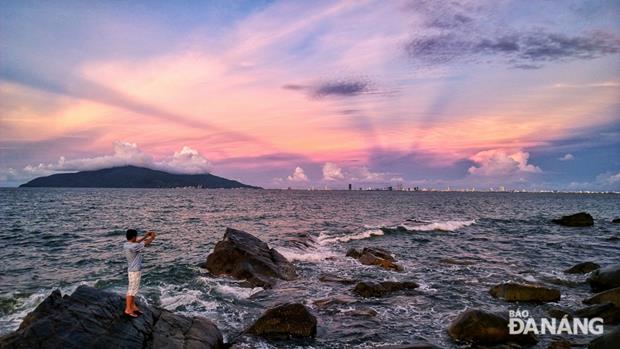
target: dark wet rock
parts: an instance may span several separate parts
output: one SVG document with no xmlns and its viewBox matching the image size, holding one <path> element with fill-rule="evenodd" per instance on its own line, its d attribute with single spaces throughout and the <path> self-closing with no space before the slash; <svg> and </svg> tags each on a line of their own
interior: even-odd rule
<svg viewBox="0 0 620 349">
<path fill-rule="evenodd" d="M 404 233 L 408 232 L 408 229 L 403 226 L 398 226 L 393 228 L 387 227 L 381 227 L 380 229 L 383 233 L 387 234 L 392 233 Z"/>
<path fill-rule="evenodd" d="M 511 343 L 515 343 L 525 346 L 530 346 L 537 343 L 537 337 L 531 334 L 523 335 L 509 335 L 508 320 L 505 318 L 495 314 L 476 309 L 468 309 L 457 317 L 450 325 L 448 329 L 448 335 L 456 341 L 470 343 L 476 345 L 497 345 Z"/>
<path fill-rule="evenodd" d="M 471 265 L 475 264 L 475 261 L 463 259 L 445 258 L 443 258 L 438 261 L 441 263 L 446 264 L 459 265 L 463 265 L 468 266 L 466 265 Z"/>
<path fill-rule="evenodd" d="M 616 218 L 612 220 L 612 223 L 616 224 L 620 223 L 620 218 Z"/>
<path fill-rule="evenodd" d="M 620 342 L 620 326 L 616 326 L 616 327 L 612 329 L 607 331 L 602 335 L 598 337 L 591 341 L 588 345 L 588 349 L 617 349 Z"/>
<path fill-rule="evenodd" d="M 598 269 L 592 272 L 588 278 L 587 281 L 590 285 L 593 291 L 598 292 L 614 288 L 620 287 L 620 264 L 613 265 Z"/>
<path fill-rule="evenodd" d="M 315 337 L 317 328 L 317 320 L 303 304 L 297 303 L 286 303 L 267 310 L 247 331 L 248 333 L 262 337 L 273 339 L 301 338 L 310 337 Z"/>
<path fill-rule="evenodd" d="M 619 307 L 620 307 L 620 287 L 616 288 L 605 291 L 598 293 L 587 299 L 582 302 L 589 305 L 595 304 L 612 303 Z"/>
<path fill-rule="evenodd" d="M 420 286 L 417 283 L 409 281 L 403 282 L 385 281 L 380 282 L 359 282 L 352 291 L 359 296 L 368 298 L 371 297 L 383 297 L 392 293 L 400 291 L 410 291 Z"/>
<path fill-rule="evenodd" d="M 0 348 L 7 348 L 215 348 L 223 348 L 222 335 L 214 323 L 204 318 L 177 315 L 166 310 L 139 304 L 139 306 L 145 313 L 136 319 L 123 316 L 125 302 L 122 296 L 86 286 L 79 286 L 72 295 L 61 296 L 60 291 L 56 290 L 49 296 L 32 312 L 26 316 L 17 331 L 0 338 Z"/>
<path fill-rule="evenodd" d="M 593 217 L 589 214 L 585 212 L 581 212 L 576 214 L 565 216 L 561 218 L 557 219 L 553 219 L 552 222 L 560 225 L 572 227 L 585 227 L 594 225 Z"/>
<path fill-rule="evenodd" d="M 441 348 L 433 344 L 426 342 L 415 342 L 409 344 L 391 345 L 376 347 L 372 348 L 375 349 L 439 349 Z"/>
<path fill-rule="evenodd" d="M 569 341 L 565 339 L 555 339 L 549 344 L 547 348 L 550 349 L 571 349 L 572 345 L 573 344 Z"/>
<path fill-rule="evenodd" d="M 346 285 L 350 285 L 356 283 L 357 281 L 353 279 L 346 278 L 335 275 L 328 274 L 324 274 L 319 277 L 320 282 L 327 282 L 338 283 Z"/>
<path fill-rule="evenodd" d="M 511 302 L 515 301 L 530 302 L 554 302 L 560 300 L 560 291 L 556 289 L 546 287 L 538 285 L 525 284 L 510 282 L 497 285 L 490 289 L 489 293 L 494 297 L 506 300 Z"/>
<path fill-rule="evenodd" d="M 620 307 L 619 307 L 612 303 L 603 303 L 594 305 L 584 308 L 575 311 L 575 317 L 580 318 L 589 318 L 589 319 L 597 317 L 602 318 L 606 325 L 611 325 L 620 323 Z"/>
<path fill-rule="evenodd" d="M 571 319 L 573 318 L 573 314 L 572 310 L 566 308 L 558 307 L 549 307 L 546 312 L 549 316 L 556 319 L 560 319 L 564 317 Z"/>
<path fill-rule="evenodd" d="M 571 274 L 584 274 L 589 273 L 595 270 L 600 268 L 600 265 L 596 263 L 588 261 L 588 262 L 579 263 L 564 271 L 564 273 Z"/>
<path fill-rule="evenodd" d="M 357 300 L 355 298 L 348 296 L 343 295 L 339 296 L 320 299 L 313 301 L 313 304 L 319 309 L 325 309 L 335 307 L 333 306 L 348 304 L 353 303 Z"/>
<path fill-rule="evenodd" d="M 358 259 L 361 264 L 368 265 L 374 265 L 390 270 L 399 271 L 403 270 L 402 266 L 398 265 L 395 259 L 390 252 L 384 249 L 373 247 L 368 247 L 361 250 L 355 249 L 351 249 L 347 252 L 346 256 Z"/>
<path fill-rule="evenodd" d="M 261 240 L 250 234 L 236 229 L 227 228 L 222 240 L 216 244 L 214 250 L 207 258 L 206 264 L 201 265 L 215 275 L 229 275 L 237 279 L 245 279 L 254 287 L 270 288 L 276 283 L 276 279 L 292 280 L 297 277 L 295 266 L 277 251 Z"/>
</svg>

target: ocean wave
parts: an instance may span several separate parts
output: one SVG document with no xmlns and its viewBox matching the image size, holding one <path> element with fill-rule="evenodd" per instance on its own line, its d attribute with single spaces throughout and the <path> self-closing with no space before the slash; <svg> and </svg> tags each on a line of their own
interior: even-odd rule
<svg viewBox="0 0 620 349">
<path fill-rule="evenodd" d="M 278 247 L 277 251 L 290 261 L 313 262 L 321 262 L 330 259 L 338 258 L 339 256 L 334 252 L 328 249 L 322 247 L 312 248 L 308 250 L 294 249 L 290 248 Z"/>
<path fill-rule="evenodd" d="M 264 290 L 260 287 L 252 288 L 237 287 L 223 284 L 219 284 L 214 287 L 215 291 L 223 295 L 231 295 L 235 298 L 240 299 L 247 299 L 257 293 L 258 293 Z"/>
<path fill-rule="evenodd" d="M 201 298 L 203 292 L 199 290 L 185 289 L 179 289 L 178 286 L 165 284 L 159 287 L 160 293 L 159 303 L 165 309 L 172 311 L 176 311 L 180 308 L 184 308 L 187 310 L 193 306 L 197 306 L 202 310 L 213 310 L 217 307 L 217 303 L 212 301 L 207 301 Z"/>
<path fill-rule="evenodd" d="M 411 226 L 409 225 L 403 225 L 403 227 L 410 231 L 447 231 L 452 232 L 462 228 L 476 223 L 476 220 L 469 220 L 461 221 L 455 220 L 453 221 L 443 221 L 420 225 Z"/>
<path fill-rule="evenodd" d="M 361 233 L 349 235 L 334 237 L 326 235 L 322 233 L 319 236 L 317 240 L 318 244 L 322 245 L 326 245 L 331 244 L 337 242 L 347 242 L 357 240 L 367 239 L 373 237 L 379 236 L 383 236 L 384 232 L 380 229 L 370 229 Z"/>
</svg>

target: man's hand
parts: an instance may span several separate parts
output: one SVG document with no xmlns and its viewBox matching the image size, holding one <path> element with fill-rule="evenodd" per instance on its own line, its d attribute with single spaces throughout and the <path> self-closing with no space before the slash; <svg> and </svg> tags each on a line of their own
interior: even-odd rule
<svg viewBox="0 0 620 349">
<path fill-rule="evenodd" d="M 144 245 L 149 245 L 155 238 L 156 237 L 156 233 L 152 231 L 148 231 L 145 235 Z"/>
</svg>

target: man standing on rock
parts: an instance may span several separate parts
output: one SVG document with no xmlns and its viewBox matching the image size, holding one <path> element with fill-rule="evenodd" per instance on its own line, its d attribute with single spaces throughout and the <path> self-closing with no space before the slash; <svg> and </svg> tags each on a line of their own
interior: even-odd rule
<svg viewBox="0 0 620 349">
<path fill-rule="evenodd" d="M 137 295 L 139 288 L 141 276 L 142 262 L 142 251 L 146 246 L 150 245 L 155 238 L 155 232 L 150 231 L 146 233 L 144 237 L 137 238 L 137 231 L 133 229 L 129 229 L 126 233 L 127 242 L 123 245 L 128 264 L 128 275 L 129 283 L 126 298 L 126 306 L 124 312 L 124 316 L 137 317 L 143 312 L 135 305 L 135 296 Z"/>
</svg>

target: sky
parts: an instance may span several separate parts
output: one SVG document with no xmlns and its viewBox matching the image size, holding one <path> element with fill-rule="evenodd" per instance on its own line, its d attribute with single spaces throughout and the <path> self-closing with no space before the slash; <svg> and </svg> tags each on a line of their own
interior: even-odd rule
<svg viewBox="0 0 620 349">
<path fill-rule="evenodd" d="M 585 1 L 429 0 L 388 1 L 49 1 L 8 0 L 0 2 L 0 186 L 16 186 L 41 175 L 135 165 L 179 173 L 209 173 L 268 188 L 344 188 L 350 182 L 355 187 L 488 188 L 582 190 L 620 190 L 620 2 L 616 0 Z"/>
</svg>

